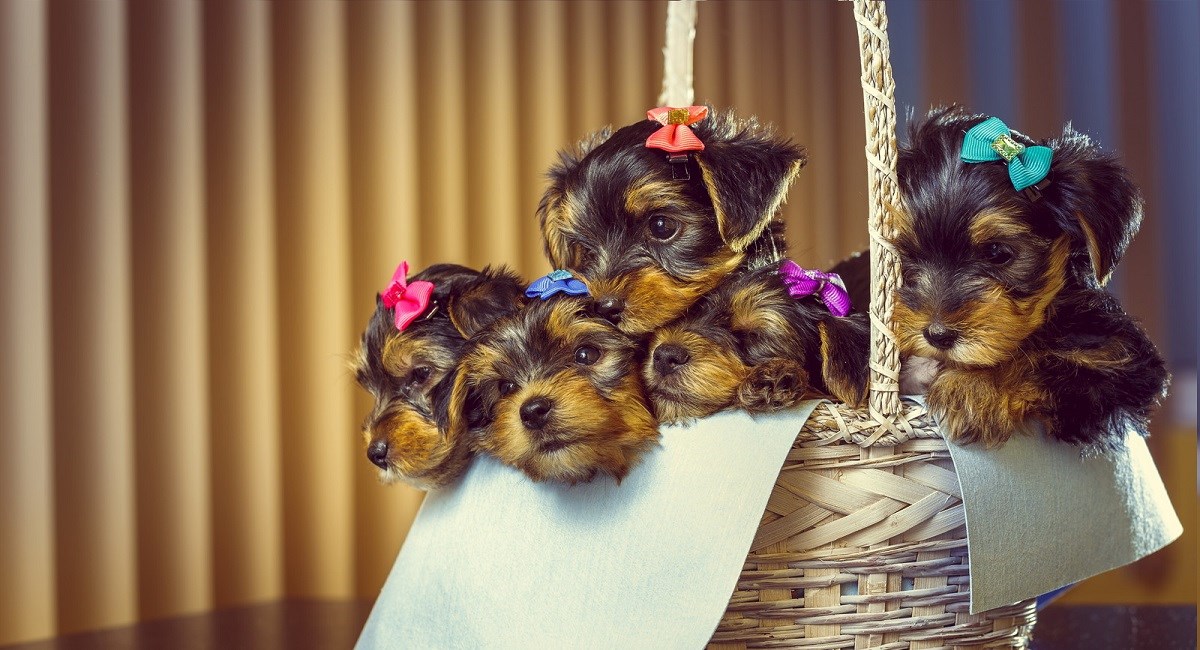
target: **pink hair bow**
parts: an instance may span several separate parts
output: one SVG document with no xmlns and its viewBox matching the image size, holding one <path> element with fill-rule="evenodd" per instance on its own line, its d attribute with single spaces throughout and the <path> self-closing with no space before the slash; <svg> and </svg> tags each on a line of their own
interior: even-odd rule
<svg viewBox="0 0 1200 650">
<path fill-rule="evenodd" d="M 791 260 L 785 260 L 780 266 L 778 272 L 788 290 L 789 295 L 796 299 L 817 294 L 833 315 L 841 317 L 850 313 L 851 303 L 848 293 L 841 278 L 837 274 L 804 269 Z"/>
<path fill-rule="evenodd" d="M 647 111 L 647 118 L 663 125 L 646 140 L 645 147 L 660 149 L 672 154 L 690 151 L 704 151 L 704 145 L 689 126 L 702 120 L 709 114 L 706 106 L 690 106 L 683 108 L 659 107 Z"/>
<path fill-rule="evenodd" d="M 394 272 L 390 283 L 380 296 L 385 308 L 394 309 L 396 329 L 402 331 L 416 319 L 428 306 L 434 287 L 432 283 L 424 281 L 407 282 L 408 262 L 403 260 Z"/>
</svg>

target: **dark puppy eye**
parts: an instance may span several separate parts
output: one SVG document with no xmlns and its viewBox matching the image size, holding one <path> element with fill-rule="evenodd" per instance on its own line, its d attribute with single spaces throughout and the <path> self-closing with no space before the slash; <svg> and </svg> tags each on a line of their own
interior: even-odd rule
<svg viewBox="0 0 1200 650">
<path fill-rule="evenodd" d="M 575 362 L 582 365 L 593 365 L 598 361 L 601 355 L 600 351 L 595 347 L 588 345 L 579 346 L 575 351 Z"/>
<path fill-rule="evenodd" d="M 1014 251 L 1009 247 L 1003 244 L 996 243 L 986 244 L 983 254 L 985 260 L 992 264 L 1001 266 L 1009 264 L 1015 257 Z"/>
<path fill-rule="evenodd" d="M 411 386 L 418 386 L 425 383 L 429 378 L 432 372 L 431 368 L 427 366 L 418 366 L 413 369 L 410 375 L 408 383 Z"/>
<path fill-rule="evenodd" d="M 680 224 L 675 220 L 668 217 L 656 216 L 649 221 L 649 231 L 652 237 L 659 240 L 664 241 L 668 240 L 675 236 L 680 230 Z"/>
<path fill-rule="evenodd" d="M 501 396 L 506 396 L 514 392 L 517 387 L 514 381 L 504 380 L 499 383 L 498 389 Z"/>
</svg>

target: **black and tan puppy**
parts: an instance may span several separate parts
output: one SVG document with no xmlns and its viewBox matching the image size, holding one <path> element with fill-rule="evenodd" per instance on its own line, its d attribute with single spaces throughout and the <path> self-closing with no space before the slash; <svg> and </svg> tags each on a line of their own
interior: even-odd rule
<svg viewBox="0 0 1200 650">
<path fill-rule="evenodd" d="M 638 366 L 640 361 L 638 344 L 606 321 L 592 316 L 587 297 L 557 297 L 546 300 L 532 299 L 524 308 L 494 323 L 474 340 L 456 383 L 451 411 L 476 408 L 488 424 L 473 437 L 477 448 L 522 471 L 535 481 L 549 480 L 575 483 L 592 479 L 596 474 L 607 474 L 620 481 L 644 452 L 657 443 L 657 423 L 648 409 Z"/>
<path fill-rule="evenodd" d="M 448 407 L 460 360 L 467 347 L 468 338 L 490 320 L 489 315 L 511 311 L 520 300 L 524 282 L 507 268 L 486 268 L 481 272 L 450 264 L 438 264 L 413 277 L 406 287 L 397 287 L 395 282 L 377 298 L 377 308 L 362 336 L 353 367 L 358 383 L 372 395 L 375 404 L 363 424 L 362 433 L 369 460 L 379 468 L 381 480 L 387 483 L 402 480 L 425 489 L 442 486 L 458 478 L 467 467 L 472 451 L 452 421 L 459 415 L 469 418 L 474 414 L 467 412 L 452 413 Z M 397 327 L 396 305 L 387 295 L 400 296 L 409 288 L 408 321 L 401 330 Z M 420 289 L 422 281 L 433 285 L 418 303 L 411 288 Z"/>
<path fill-rule="evenodd" d="M 774 219 L 790 185 L 806 161 L 805 150 L 752 120 L 740 120 L 728 113 L 707 114 L 689 127 L 703 144 L 703 150 L 672 154 L 646 144 L 664 125 L 649 119 L 610 132 L 604 131 L 579 144 L 574 152 L 564 152 L 549 173 L 550 182 L 538 210 L 547 255 L 555 267 L 572 269 L 586 282 L 595 301 L 595 312 L 630 334 L 645 334 L 671 321 L 736 269 L 754 268 L 780 261 L 785 253 L 782 222 Z"/>
<path fill-rule="evenodd" d="M 656 416 L 663 421 L 679 421 L 709 415 L 725 408 L 739 407 L 751 412 L 764 412 L 789 407 L 804 399 L 829 394 L 855 407 L 865 401 L 868 375 L 869 327 L 866 315 L 858 312 L 842 318 L 834 315 L 818 294 L 794 296 L 774 266 L 738 273 L 703 298 L 680 319 L 654 333 L 642 371 Z"/>
<path fill-rule="evenodd" d="M 1102 287 L 1138 229 L 1142 216 L 1142 200 L 1126 169 L 1091 140 L 1067 127 L 1060 137 L 1039 144 L 993 120 L 953 107 L 935 110 L 910 128 L 910 143 L 899 151 L 898 170 L 904 207 L 895 242 L 903 265 L 903 283 L 895 308 L 895 327 L 902 353 L 937 359 L 943 367 L 929 388 L 928 403 L 956 441 L 1002 445 L 1030 419 L 1040 420 L 1054 438 L 1095 449 L 1117 447 L 1130 427 L 1145 431 L 1147 418 L 1165 394 L 1169 378 L 1155 345 Z M 1000 160 L 965 163 L 990 147 Z"/>
</svg>

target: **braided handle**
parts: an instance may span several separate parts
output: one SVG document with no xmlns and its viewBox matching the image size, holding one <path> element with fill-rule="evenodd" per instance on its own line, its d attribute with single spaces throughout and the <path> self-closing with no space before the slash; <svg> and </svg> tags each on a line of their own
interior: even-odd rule
<svg viewBox="0 0 1200 650">
<path fill-rule="evenodd" d="M 877 0 L 854 0 L 854 15 L 859 33 L 869 186 L 868 227 L 870 242 L 872 292 L 870 305 L 871 335 L 870 368 L 870 409 L 872 417 L 881 423 L 889 423 L 900 412 L 899 389 L 899 356 L 895 337 L 890 327 L 894 293 L 900 284 L 899 260 L 889 242 L 894 234 L 891 213 L 900 205 L 896 169 L 896 114 L 894 96 L 895 85 L 889 60 L 890 48 L 887 33 L 887 18 L 884 2 Z"/>
<path fill-rule="evenodd" d="M 664 52 L 664 78 L 662 90 L 658 100 L 658 106 L 682 107 L 691 105 L 694 100 L 693 75 L 693 44 L 696 32 L 697 13 L 696 0 L 676 0 L 668 3 Z"/>
</svg>

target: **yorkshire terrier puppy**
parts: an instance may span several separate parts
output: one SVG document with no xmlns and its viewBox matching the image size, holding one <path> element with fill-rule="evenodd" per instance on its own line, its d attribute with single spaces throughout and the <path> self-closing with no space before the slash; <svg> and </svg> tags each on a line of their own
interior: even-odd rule
<svg viewBox="0 0 1200 650">
<path fill-rule="evenodd" d="M 376 298 L 377 307 L 364 333 L 352 366 L 358 383 L 374 397 L 374 405 L 361 428 L 368 459 L 379 468 L 381 481 L 388 483 L 402 480 L 424 489 L 439 487 L 457 479 L 467 467 L 472 452 L 466 438 L 460 436 L 454 419 L 460 415 L 470 419 L 474 413 L 449 411 L 449 402 L 460 359 L 466 350 L 468 339 L 488 322 L 488 315 L 510 310 L 520 301 L 523 281 L 506 268 L 486 268 L 481 272 L 451 264 L 435 264 L 408 281 L 406 263 L 398 268 L 389 287 Z"/>
<path fill-rule="evenodd" d="M 657 423 L 646 405 L 644 389 L 637 367 L 640 361 L 638 344 L 611 324 L 590 314 L 590 301 L 583 295 L 551 296 L 541 292 L 546 299 L 533 298 L 523 308 L 496 321 L 473 341 L 454 387 L 450 411 L 476 408 L 487 423 L 474 438 L 475 446 L 538 481 L 550 480 L 574 483 L 587 481 L 601 473 L 621 481 L 644 452 L 657 443 Z"/>
<path fill-rule="evenodd" d="M 537 208 L 546 251 L 554 267 L 572 269 L 589 287 L 596 313 L 630 334 L 646 334 L 673 320 L 734 270 L 758 267 L 780 261 L 785 253 L 782 222 L 774 219 L 790 185 L 807 159 L 804 149 L 752 120 L 738 120 L 731 112 L 710 114 L 705 106 L 680 109 L 653 109 L 650 118 L 612 132 L 605 130 L 580 143 L 574 151 L 560 154 L 560 162 L 549 171 L 550 184 Z"/>
<path fill-rule="evenodd" d="M 833 275 L 801 270 L 794 262 L 737 273 L 699 301 L 682 318 L 654 333 L 643 372 L 655 414 L 661 421 L 677 421 L 706 416 L 726 408 L 739 407 L 751 412 L 765 412 L 793 406 L 803 398 L 829 394 L 855 407 L 865 402 L 868 379 L 869 325 L 865 313 L 849 314 L 847 294 Z"/>
<path fill-rule="evenodd" d="M 902 354 L 933 358 L 943 367 L 928 389 L 928 404 L 956 441 L 999 446 L 1020 430 L 1027 419 L 1040 420 L 1053 438 L 1099 451 L 1119 446 L 1129 428 L 1145 431 L 1149 415 L 1164 396 L 1170 379 L 1155 345 L 1103 287 L 1142 219 L 1142 200 L 1126 169 L 1089 139 L 1067 127 L 1060 137 L 1038 143 L 1005 127 L 1001 121 L 952 107 L 937 109 L 910 128 L 910 143 L 899 151 L 898 172 L 904 206 L 895 243 L 903 266 L 903 287 L 898 293 L 893 319 Z"/>
</svg>

